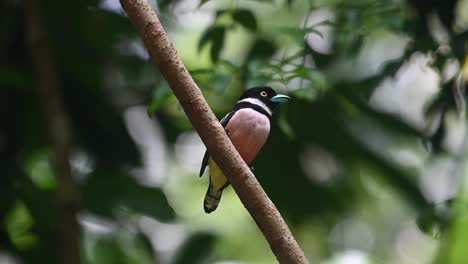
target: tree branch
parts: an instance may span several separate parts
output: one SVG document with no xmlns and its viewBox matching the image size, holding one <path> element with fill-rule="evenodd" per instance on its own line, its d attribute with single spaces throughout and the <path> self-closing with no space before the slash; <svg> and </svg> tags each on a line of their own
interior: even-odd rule
<svg viewBox="0 0 468 264">
<path fill-rule="evenodd" d="M 281 263 L 309 263 L 279 212 L 262 188 L 227 136 L 223 128 L 211 110 L 198 87 L 187 70 L 169 39 L 158 18 L 146 0 L 120 0 L 122 6 L 135 26 L 139 31 L 150 54 L 159 68 L 180 103 L 193 126 L 207 147 L 208 151 L 230 182 L 240 199 L 263 233 L 277 259 Z"/>
<path fill-rule="evenodd" d="M 28 0 L 26 3 L 26 21 L 28 42 L 30 50 L 30 54 L 37 80 L 39 94 L 43 105 L 48 127 L 49 139 L 53 146 L 53 154 L 56 176 L 57 174 L 56 203 L 58 229 L 57 236 L 57 245 L 60 263 L 80 264 L 79 244 L 80 233 L 76 215 L 80 206 L 80 198 L 78 189 L 72 177 L 69 161 L 72 137 L 72 133 L 69 118 L 64 108 L 62 96 L 60 90 L 60 83 L 57 66 L 51 50 L 48 34 L 41 8 L 42 8 L 40 0 Z"/>
</svg>

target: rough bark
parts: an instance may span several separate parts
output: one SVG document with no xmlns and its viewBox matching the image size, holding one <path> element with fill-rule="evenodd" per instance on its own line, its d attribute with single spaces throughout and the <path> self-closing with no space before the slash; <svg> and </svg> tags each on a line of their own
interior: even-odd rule
<svg viewBox="0 0 468 264">
<path fill-rule="evenodd" d="M 79 244 L 80 235 L 79 226 L 76 215 L 80 206 L 79 192 L 71 174 L 70 163 L 69 164 L 72 135 L 69 118 L 64 108 L 63 100 L 60 89 L 60 83 L 57 65 L 51 48 L 49 39 L 41 9 L 43 6 L 40 0 L 27 0 L 25 9 L 26 15 L 27 37 L 31 59 L 35 73 L 40 99 L 43 105 L 48 128 L 49 140 L 51 141 L 53 149 L 53 160 L 57 179 L 56 196 L 57 228 L 57 246 L 60 263 L 80 264 Z"/>
<path fill-rule="evenodd" d="M 225 174 L 241 200 L 263 233 L 277 259 L 281 263 L 309 263 L 279 212 L 260 185 L 227 136 L 224 130 L 208 105 L 201 92 L 184 65 L 168 37 L 157 16 L 146 0 L 120 0 L 122 6 L 135 26 L 139 31 L 150 54 L 162 73 L 180 103 L 193 126 L 207 147 L 210 154 Z"/>
</svg>

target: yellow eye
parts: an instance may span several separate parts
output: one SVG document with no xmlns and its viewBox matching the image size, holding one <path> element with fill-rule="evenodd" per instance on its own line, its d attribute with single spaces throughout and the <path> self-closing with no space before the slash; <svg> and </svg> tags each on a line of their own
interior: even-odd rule
<svg viewBox="0 0 468 264">
<path fill-rule="evenodd" d="M 259 94 L 263 97 L 267 97 L 268 93 L 267 95 L 267 92 L 263 91 Z"/>
</svg>

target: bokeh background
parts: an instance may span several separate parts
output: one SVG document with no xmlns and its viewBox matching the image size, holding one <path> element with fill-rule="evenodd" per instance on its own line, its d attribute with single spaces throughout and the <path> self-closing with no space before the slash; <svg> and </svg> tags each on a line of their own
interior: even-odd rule
<svg viewBox="0 0 468 264">
<path fill-rule="evenodd" d="M 468 39 L 468 0 L 373 0 L 163 0 L 151 1 L 177 50 L 217 116 L 221 117 L 231 109 L 242 92 L 249 87 L 267 84 L 292 97 L 290 103 L 282 106 L 274 118 L 270 137 L 254 164 L 256 176 L 284 217 L 311 263 L 336 264 L 396 263 L 401 264 L 441 263 L 466 263 L 468 256 L 468 189 L 465 96 L 468 68 L 465 63 Z M 84 0 L 76 1 L 42 0 L 34 7 L 44 23 L 38 26 L 47 33 L 49 50 L 42 62 L 55 61 L 54 73 L 73 134 L 69 161 L 80 199 L 78 214 L 81 263 L 275 263 L 275 259 L 261 233 L 230 187 L 225 191 L 219 209 L 208 216 L 203 212 L 202 203 L 209 177 L 197 175 L 205 148 L 146 51 L 139 37 L 116 0 Z M 45 65 L 33 62 L 33 52 L 28 42 L 28 0 L 1 0 L 0 9 L 0 263 L 57 263 L 57 254 L 64 247 L 57 240 L 58 215 L 55 194 L 58 184 L 54 153 L 48 131 L 47 97 L 37 91 L 41 78 L 35 72 Z"/>
</svg>

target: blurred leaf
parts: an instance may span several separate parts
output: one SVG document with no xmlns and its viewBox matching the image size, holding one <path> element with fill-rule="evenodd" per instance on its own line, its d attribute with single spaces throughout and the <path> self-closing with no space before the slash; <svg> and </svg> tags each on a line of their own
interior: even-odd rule
<svg viewBox="0 0 468 264">
<path fill-rule="evenodd" d="M 8 213 L 5 219 L 5 225 L 11 239 L 17 248 L 21 250 L 25 250 L 29 248 L 33 247 L 39 242 L 37 235 L 31 232 L 34 222 L 34 220 L 31 215 L 28 209 L 23 202 L 17 201 L 12 209 Z"/>
<path fill-rule="evenodd" d="M 466 184 L 463 184 L 459 194 L 451 204 L 449 209 L 450 211 L 450 221 L 444 221 L 444 224 L 448 223 L 448 232 L 442 233 L 443 239 L 440 244 L 438 256 L 433 263 L 442 264 L 454 264 L 463 263 L 466 259 L 466 251 L 468 243 L 468 197 L 466 194 Z M 459 181 L 462 182 L 466 182 L 466 174 L 462 174 L 465 181 Z"/>
<path fill-rule="evenodd" d="M 218 21 L 219 20 L 221 16 L 225 15 L 230 14 L 231 10 L 227 9 L 219 9 L 217 10 L 216 11 L 216 16 L 215 21 Z"/>
<path fill-rule="evenodd" d="M 322 21 L 321 21 L 317 23 L 316 23 L 310 27 L 308 27 L 312 29 L 320 26 L 329 26 L 334 27 L 336 26 L 336 22 L 335 22 L 331 20 L 327 19 Z"/>
<path fill-rule="evenodd" d="M 465 61 L 466 63 L 467 50 L 468 30 L 468 29 L 464 29 L 466 30 L 455 35 L 452 39 L 452 46 L 454 54 L 458 59 L 461 62 Z M 465 65 L 467 64 L 462 64 Z"/>
<path fill-rule="evenodd" d="M 305 38 L 305 36 L 307 32 L 303 29 L 295 27 L 290 27 L 288 28 L 281 28 L 276 31 L 276 35 L 280 36 L 284 36 L 290 41 L 294 43 L 299 46 L 303 46 Z"/>
<path fill-rule="evenodd" d="M 211 0 L 200 0 L 200 2 L 198 6 L 199 7 L 200 7 L 209 1 Z"/>
<path fill-rule="evenodd" d="M 280 117 L 278 121 L 278 124 L 283 133 L 290 139 L 292 140 L 293 139 L 296 137 L 294 132 L 292 128 L 287 119 L 286 113 L 283 109 L 283 111 L 281 111 Z"/>
<path fill-rule="evenodd" d="M 198 51 L 200 51 L 203 47 L 211 42 L 213 42 L 214 39 L 219 38 L 219 36 L 224 36 L 225 27 L 223 26 L 212 26 L 203 32 L 203 33 L 200 38 L 198 45 Z"/>
<path fill-rule="evenodd" d="M 35 185 L 42 189 L 49 190 L 54 189 L 56 185 L 56 181 L 54 172 L 52 167 L 51 160 L 51 153 L 50 149 L 40 149 L 32 152 L 26 161 L 24 166 L 27 173 Z"/>
<path fill-rule="evenodd" d="M 129 263 L 127 259 L 126 255 L 124 251 L 116 240 L 111 238 L 101 238 L 94 241 L 92 251 L 92 259 L 87 263 L 100 264 L 125 264 Z"/>
<path fill-rule="evenodd" d="M 165 84 L 166 85 L 162 85 L 158 88 L 156 90 L 154 98 L 150 104 L 147 111 L 148 116 L 150 117 L 157 111 L 172 98 L 174 98 L 174 95 L 169 87 Z"/>
<path fill-rule="evenodd" d="M 213 250 L 215 239 L 214 235 L 206 233 L 198 233 L 191 236 L 182 246 L 177 253 L 177 255 L 172 263 L 175 264 L 181 264 L 190 263 L 192 264 L 205 263 L 212 250 Z"/>
<path fill-rule="evenodd" d="M 205 68 L 201 69 L 189 70 L 189 71 L 192 76 L 208 74 L 212 74 L 214 70 L 211 68 Z"/>
<path fill-rule="evenodd" d="M 319 31 L 313 28 L 308 28 L 306 31 L 307 33 L 319 35 L 318 36 L 323 39 L 323 34 Z"/>
<path fill-rule="evenodd" d="M 158 0 L 156 1 L 160 10 L 161 10 L 168 11 L 166 10 L 171 3 L 176 2 L 178 1 L 170 0 Z"/>
<path fill-rule="evenodd" d="M 217 62 L 219 58 L 220 54 L 221 51 L 224 45 L 224 41 L 226 28 L 223 26 L 215 26 L 208 28 L 202 35 L 199 42 L 198 47 L 199 52 L 203 47 L 209 43 L 211 43 L 212 44 L 210 50 L 210 57 L 213 62 Z"/>
<path fill-rule="evenodd" d="M 364 36 L 362 35 L 357 35 L 356 38 L 351 41 L 350 46 L 348 50 L 351 56 L 356 56 L 360 51 L 364 43 Z"/>
<path fill-rule="evenodd" d="M 434 238 L 438 238 L 442 236 L 445 232 L 453 216 L 451 208 L 443 204 L 435 205 L 429 206 L 420 211 L 417 217 L 416 222 L 421 231 Z"/>
<path fill-rule="evenodd" d="M 308 101 L 311 102 L 317 97 L 317 91 L 318 90 L 307 87 L 305 87 L 293 91 L 294 96 Z"/>
<path fill-rule="evenodd" d="M 323 34 L 318 30 L 313 27 L 308 28 L 288 27 L 282 27 L 275 31 L 274 34 L 275 35 L 280 38 L 284 38 L 290 42 L 291 42 L 300 47 L 304 47 L 305 39 L 308 34 L 315 34 L 319 36 L 321 38 L 323 38 Z"/>
<path fill-rule="evenodd" d="M 248 60 L 252 60 L 256 58 L 262 59 L 269 58 L 274 54 L 277 49 L 277 47 L 274 43 L 273 41 L 267 39 L 261 38 L 256 38 L 255 42 L 249 52 L 247 56 Z"/>
<path fill-rule="evenodd" d="M 149 238 L 145 235 L 141 233 L 137 233 L 134 238 L 134 243 L 137 250 L 138 255 L 146 255 L 147 258 L 151 258 L 153 263 L 157 262 L 157 257 L 155 254 L 153 247 Z"/>
<path fill-rule="evenodd" d="M 114 218 L 117 209 L 126 208 L 136 213 L 150 216 L 162 221 L 169 221 L 175 218 L 175 213 L 169 204 L 163 192 L 157 188 L 144 186 L 137 183 L 133 177 L 117 174 L 104 174 L 96 173 L 89 176 L 82 186 L 85 207 L 99 215 Z"/>
<path fill-rule="evenodd" d="M 224 40 L 225 28 L 221 28 L 214 36 L 212 43 L 212 46 L 210 52 L 210 57 L 213 62 L 217 62 L 220 56 L 221 51 L 224 45 Z"/>
<path fill-rule="evenodd" d="M 257 31 L 257 23 L 255 15 L 250 10 L 246 9 L 239 9 L 232 12 L 232 19 L 241 25 L 248 30 L 252 31 L 253 32 Z"/>
<path fill-rule="evenodd" d="M 85 249 L 85 255 L 87 258 L 86 264 L 95 264 L 108 263 L 112 264 L 116 263 L 129 264 L 129 263 L 142 264 L 158 263 L 154 255 L 152 246 L 143 234 L 135 232 L 131 227 L 121 226 L 111 233 L 109 234 L 90 233 L 90 235 L 85 235 L 85 239 L 84 243 L 88 245 Z"/>
</svg>

